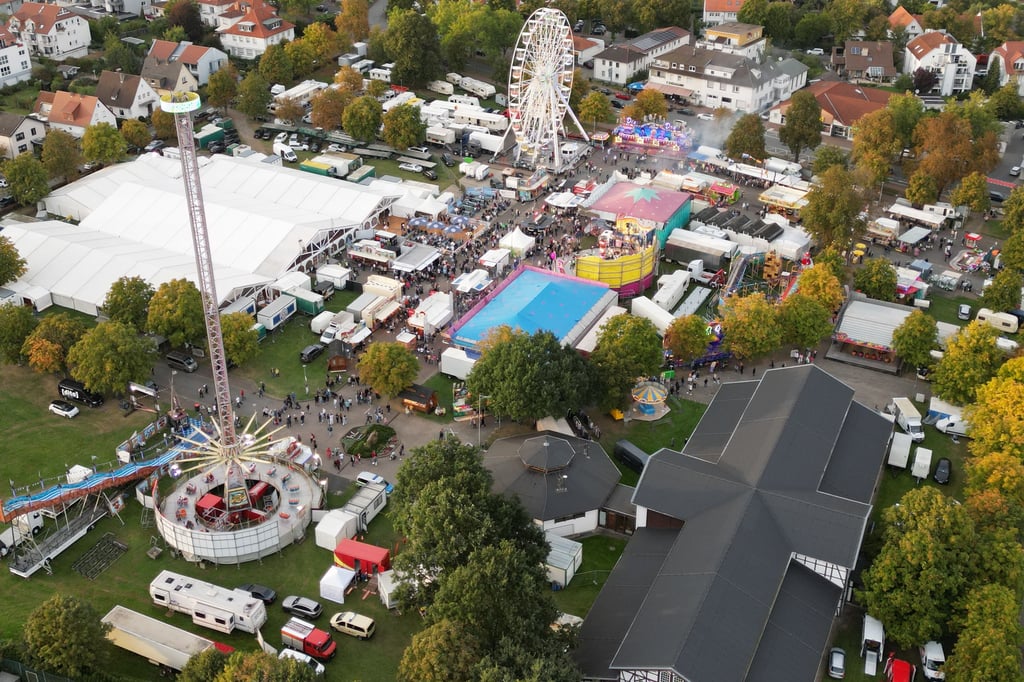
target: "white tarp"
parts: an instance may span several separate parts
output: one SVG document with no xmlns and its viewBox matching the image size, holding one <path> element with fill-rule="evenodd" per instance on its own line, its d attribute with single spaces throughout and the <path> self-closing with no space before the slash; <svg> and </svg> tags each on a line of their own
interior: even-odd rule
<svg viewBox="0 0 1024 682">
<path fill-rule="evenodd" d="M 345 592 L 351 583 L 355 575 L 355 571 L 336 566 L 331 566 L 320 580 L 320 595 L 323 599 L 327 599 L 341 604 L 345 603 Z"/>
<path fill-rule="evenodd" d="M 396 590 L 401 584 L 394 570 L 389 570 L 377 573 L 378 589 L 378 593 L 381 603 L 388 609 L 396 608 L 398 605 L 394 595 Z"/>
<path fill-rule="evenodd" d="M 337 509 L 327 513 L 316 526 L 315 531 L 316 545 L 332 552 L 337 546 L 341 539 L 351 539 L 358 532 L 358 518 L 352 514 L 343 510 Z"/>
<path fill-rule="evenodd" d="M 536 243 L 535 238 L 524 233 L 517 227 L 502 237 L 499 242 L 500 247 L 509 249 L 512 253 L 520 257 L 529 252 L 535 247 Z"/>
</svg>

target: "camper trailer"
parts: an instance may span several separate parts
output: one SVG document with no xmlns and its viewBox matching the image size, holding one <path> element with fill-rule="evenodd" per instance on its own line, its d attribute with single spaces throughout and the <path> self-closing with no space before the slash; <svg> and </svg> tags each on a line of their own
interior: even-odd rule
<svg viewBox="0 0 1024 682">
<path fill-rule="evenodd" d="M 224 633 L 230 633 L 236 630 L 254 634 L 268 619 L 264 603 L 243 590 L 223 588 L 197 579 L 165 570 L 160 573 L 151 583 L 149 592 L 155 605 L 190 615 L 194 623 Z"/>
</svg>

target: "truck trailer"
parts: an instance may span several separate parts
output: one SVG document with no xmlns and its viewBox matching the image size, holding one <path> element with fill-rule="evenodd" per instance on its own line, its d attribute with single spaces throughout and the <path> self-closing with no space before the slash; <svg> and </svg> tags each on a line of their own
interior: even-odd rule
<svg viewBox="0 0 1024 682">
<path fill-rule="evenodd" d="M 194 623 L 225 633 L 230 633 L 237 630 L 254 634 L 268 620 L 264 603 L 244 590 L 223 588 L 191 577 L 164 570 L 150 584 L 150 595 L 155 605 L 190 615 Z"/>
<path fill-rule="evenodd" d="M 114 645 L 144 657 L 151 663 L 180 671 L 184 668 L 191 657 L 214 647 L 227 655 L 233 648 L 176 627 L 119 605 L 117 605 L 104 616 L 101 621 L 112 626 L 106 636 Z"/>
<path fill-rule="evenodd" d="M 440 357 L 440 372 L 445 375 L 450 376 L 463 381 L 467 378 L 477 359 L 469 356 L 464 350 L 458 348 L 450 347 L 443 352 Z"/>
</svg>

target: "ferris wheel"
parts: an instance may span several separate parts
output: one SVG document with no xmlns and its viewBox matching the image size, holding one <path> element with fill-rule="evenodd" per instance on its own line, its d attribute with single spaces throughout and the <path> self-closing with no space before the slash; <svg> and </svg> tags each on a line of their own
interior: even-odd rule
<svg viewBox="0 0 1024 682">
<path fill-rule="evenodd" d="M 516 161 L 526 155 L 536 165 L 552 155 L 554 171 L 562 168 L 561 140 L 565 135 L 563 122 L 567 114 L 587 140 L 586 132 L 568 105 L 574 71 L 573 40 L 568 18 L 561 10 L 544 7 L 533 12 L 526 22 L 518 38 L 513 54 L 509 77 L 508 93 L 510 128 L 517 141 Z"/>
</svg>

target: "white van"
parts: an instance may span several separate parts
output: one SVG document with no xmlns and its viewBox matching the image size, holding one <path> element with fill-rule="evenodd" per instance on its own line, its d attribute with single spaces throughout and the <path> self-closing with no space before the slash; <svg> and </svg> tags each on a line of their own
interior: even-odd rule
<svg viewBox="0 0 1024 682">
<path fill-rule="evenodd" d="M 313 672 L 316 677 L 322 677 L 325 673 L 325 666 L 315 660 L 310 656 L 302 652 L 288 648 L 283 648 L 279 655 L 279 659 L 294 659 L 308 666 Z"/>
<path fill-rule="evenodd" d="M 286 143 L 274 141 L 273 149 L 273 153 L 277 154 L 285 161 L 289 163 L 293 163 L 297 162 L 297 157 L 293 149 Z"/>
<path fill-rule="evenodd" d="M 1008 313 L 999 313 L 986 308 L 980 308 L 977 313 L 976 319 L 989 325 L 1003 332 L 1010 333 L 1017 333 L 1019 326 L 1018 320 L 1015 316 Z"/>
</svg>

